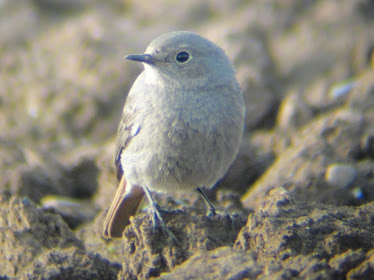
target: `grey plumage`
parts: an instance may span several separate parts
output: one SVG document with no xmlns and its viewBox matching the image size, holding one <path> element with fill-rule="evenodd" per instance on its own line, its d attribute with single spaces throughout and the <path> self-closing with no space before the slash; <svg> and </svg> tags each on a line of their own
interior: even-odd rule
<svg viewBox="0 0 374 280">
<path fill-rule="evenodd" d="M 223 176 L 237 155 L 243 131 L 245 109 L 242 94 L 235 78 L 235 70 L 223 50 L 208 40 L 194 33 L 181 31 L 164 34 L 152 41 L 143 55 L 130 55 L 128 59 L 142 62 L 145 68 L 133 85 L 127 98 L 118 131 L 115 158 L 117 178 L 120 182 L 119 190 L 113 202 L 104 225 L 104 237 L 120 237 L 123 229 L 129 222 L 128 217 L 135 214 L 144 194 L 145 187 L 152 191 L 163 192 L 186 191 L 205 186 L 210 188 Z M 125 208 L 127 214 L 122 214 Z"/>
</svg>

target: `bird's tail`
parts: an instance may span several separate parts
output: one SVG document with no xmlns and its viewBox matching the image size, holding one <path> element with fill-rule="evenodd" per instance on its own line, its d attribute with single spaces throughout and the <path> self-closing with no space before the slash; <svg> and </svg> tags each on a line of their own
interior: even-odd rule
<svg viewBox="0 0 374 280">
<path fill-rule="evenodd" d="M 127 181 L 123 175 L 118 187 L 116 194 L 104 222 L 104 229 L 103 233 L 104 237 L 109 238 L 118 238 L 122 237 L 122 233 L 125 227 L 130 223 L 129 218 L 137 213 L 140 206 L 143 200 L 145 194 L 142 188 L 138 186 L 127 186 Z M 131 189 L 125 189 L 129 187 Z"/>
</svg>

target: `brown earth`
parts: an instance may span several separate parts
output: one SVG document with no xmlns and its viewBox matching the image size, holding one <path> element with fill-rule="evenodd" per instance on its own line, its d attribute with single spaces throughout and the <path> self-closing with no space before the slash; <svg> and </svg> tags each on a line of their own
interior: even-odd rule
<svg viewBox="0 0 374 280">
<path fill-rule="evenodd" d="M 113 1 L 3 0 L 0 4 L 0 124 L 2 128 L 0 135 L 0 279 L 340 279 L 374 279 L 374 32 L 374 2 L 369 0 L 315 1 L 308 0 L 226 1 Z M 124 55 L 143 52 L 148 43 L 158 35 L 173 30 L 189 30 L 197 32 L 220 45 L 234 63 L 247 105 L 246 131 L 238 157 L 226 176 L 209 194 L 219 211 L 217 216 L 206 217 L 203 203 L 198 194 L 174 195 L 157 195 L 168 227 L 177 237 L 178 243 L 174 242 L 160 228 L 152 226 L 152 215 L 146 210 L 133 218 L 120 240 L 105 240 L 102 236 L 102 223 L 117 187 L 112 163 L 116 131 L 127 92 L 141 68 L 123 60 Z"/>
</svg>

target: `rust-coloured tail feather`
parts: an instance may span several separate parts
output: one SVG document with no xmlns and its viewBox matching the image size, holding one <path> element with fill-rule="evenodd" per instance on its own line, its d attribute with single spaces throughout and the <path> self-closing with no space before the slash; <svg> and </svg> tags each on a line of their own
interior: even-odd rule
<svg viewBox="0 0 374 280">
<path fill-rule="evenodd" d="M 130 223 L 129 218 L 137 213 L 145 194 L 142 188 L 137 186 L 131 186 L 131 192 L 126 192 L 127 182 L 123 175 L 118 187 L 116 194 L 104 222 L 104 229 L 103 233 L 104 237 L 109 238 L 121 238 L 124 228 Z"/>
</svg>

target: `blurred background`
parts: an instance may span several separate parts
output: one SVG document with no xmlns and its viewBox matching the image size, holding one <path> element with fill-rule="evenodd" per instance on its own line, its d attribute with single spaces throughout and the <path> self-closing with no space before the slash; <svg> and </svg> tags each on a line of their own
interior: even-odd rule
<svg viewBox="0 0 374 280">
<path fill-rule="evenodd" d="M 162 33 L 177 30 L 187 30 L 196 32 L 220 45 L 234 63 L 247 105 L 246 133 L 238 159 L 218 188 L 229 189 L 240 195 L 245 207 L 256 208 L 257 202 L 250 193 L 245 194 L 251 187 L 264 194 L 273 186 L 283 186 L 303 198 L 315 197 L 319 201 L 345 205 L 360 204 L 372 199 L 373 169 L 361 159 L 372 159 L 370 144 L 373 127 L 369 115 L 343 115 L 353 128 L 363 128 L 359 131 L 349 129 L 347 133 L 329 135 L 330 145 L 336 146 L 329 154 L 317 140 L 326 134 L 326 127 L 317 120 L 333 111 L 329 124 L 334 123 L 337 109 L 356 104 L 349 97 L 363 74 L 370 68 L 374 45 L 374 1 L 366 0 L 319 1 L 315 0 L 262 0 L 257 1 L 239 0 L 227 1 L 117 0 L 106 1 L 82 0 L 0 0 L 0 7 L 0 191 L 29 197 L 38 204 L 44 196 L 58 195 L 91 200 L 98 211 L 108 207 L 117 187 L 112 164 L 116 131 L 128 90 L 141 70 L 141 66 L 124 60 L 124 55 L 143 52 L 150 41 Z M 343 182 L 336 183 L 336 168 L 327 173 L 328 168 L 345 167 L 351 176 Z M 362 83 L 362 88 L 373 86 L 372 72 Z M 353 144 L 334 142 L 340 139 L 350 139 L 351 135 L 359 136 Z M 264 179 L 271 169 L 275 170 L 270 182 Z M 332 196 L 331 192 L 342 193 L 342 188 L 347 196 Z M 308 157 L 300 146 L 308 146 Z M 328 193 L 320 191 L 330 185 Z M 321 154 L 327 158 L 315 160 Z M 369 178 L 362 181 L 354 181 L 358 178 Z M 299 163 L 291 155 L 303 160 Z"/>
</svg>

